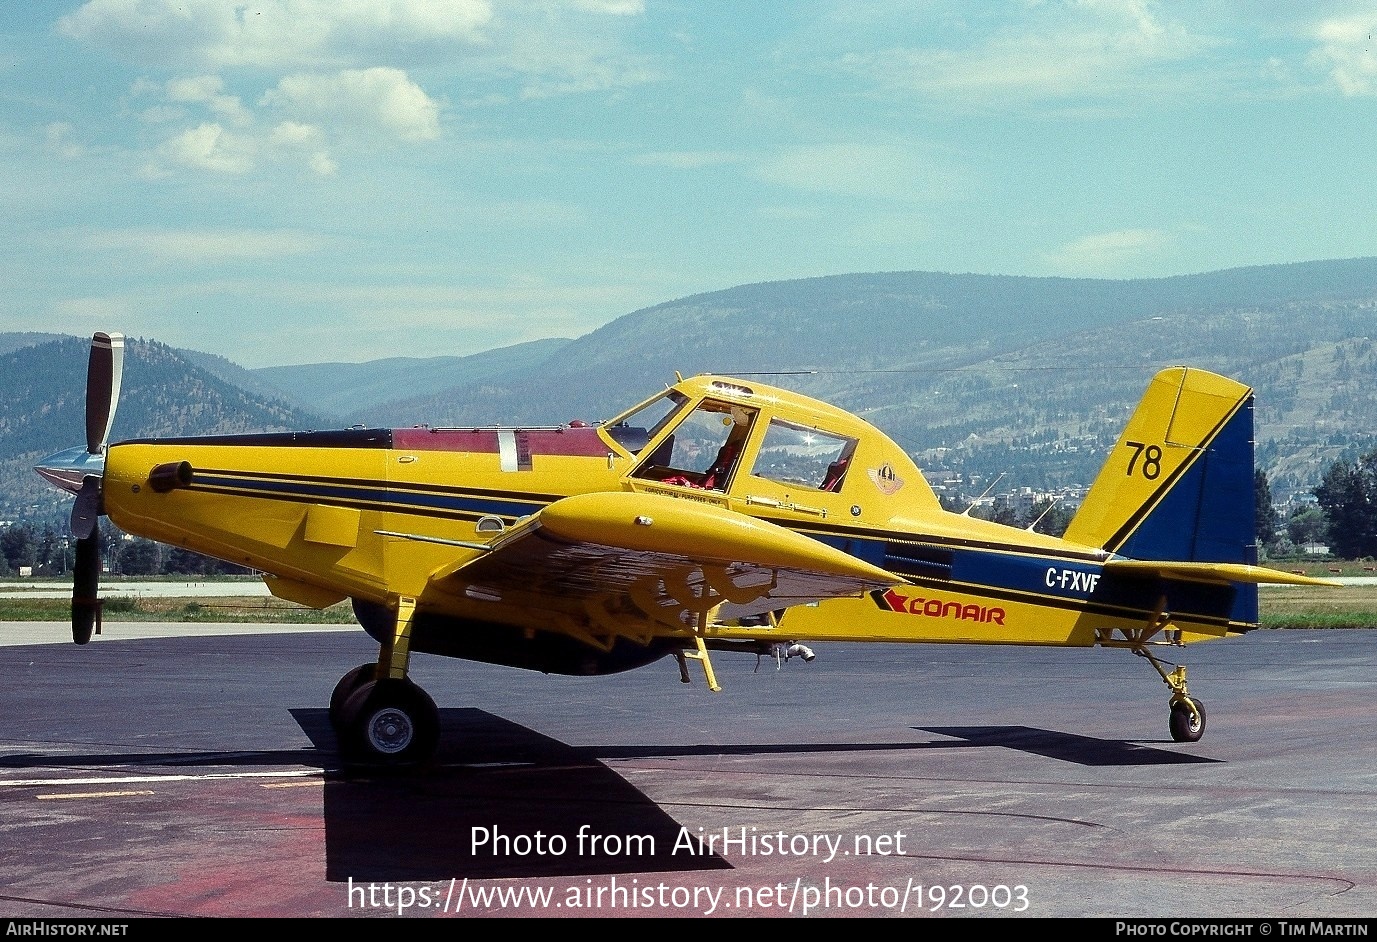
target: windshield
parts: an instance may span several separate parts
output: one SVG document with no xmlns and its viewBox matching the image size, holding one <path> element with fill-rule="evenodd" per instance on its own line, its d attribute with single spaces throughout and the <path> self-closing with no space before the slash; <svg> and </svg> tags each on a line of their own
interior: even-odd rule
<svg viewBox="0 0 1377 942">
<path fill-rule="evenodd" d="M 633 472 L 634 476 L 663 483 L 719 491 L 727 490 L 757 415 L 756 409 L 705 399 L 667 434 Z"/>
<path fill-rule="evenodd" d="M 687 397 L 671 389 L 664 394 L 611 421 L 604 427 L 611 438 L 634 455 L 638 455 L 648 442 L 664 429 L 687 402 Z"/>
</svg>

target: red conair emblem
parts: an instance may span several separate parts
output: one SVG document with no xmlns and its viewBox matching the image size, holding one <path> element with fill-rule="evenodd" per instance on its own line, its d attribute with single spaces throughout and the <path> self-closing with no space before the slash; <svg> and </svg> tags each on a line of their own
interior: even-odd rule
<svg viewBox="0 0 1377 942">
<path fill-rule="evenodd" d="M 1006 612 L 1002 608 L 984 606 L 956 601 L 905 596 L 890 588 L 872 596 L 880 606 L 891 611 L 926 617 L 966 620 L 1003 625 Z"/>
</svg>

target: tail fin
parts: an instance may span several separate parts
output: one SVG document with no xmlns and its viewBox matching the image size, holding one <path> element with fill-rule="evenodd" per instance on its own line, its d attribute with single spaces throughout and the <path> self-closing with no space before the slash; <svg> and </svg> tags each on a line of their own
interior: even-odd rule
<svg viewBox="0 0 1377 942">
<path fill-rule="evenodd" d="M 1065 539 L 1135 559 L 1200 563 L 1256 564 L 1254 481 L 1253 394 L 1248 386 L 1203 370 L 1175 366 L 1156 374 L 1067 531 Z"/>
</svg>

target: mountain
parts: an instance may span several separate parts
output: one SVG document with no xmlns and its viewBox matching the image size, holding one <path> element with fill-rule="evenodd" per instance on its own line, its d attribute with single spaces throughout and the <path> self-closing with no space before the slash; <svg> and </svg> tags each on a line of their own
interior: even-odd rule
<svg viewBox="0 0 1377 942">
<path fill-rule="evenodd" d="M 248 371 L 253 380 L 323 414 L 339 417 L 346 424 L 358 421 L 359 416 L 398 399 L 397 390 L 407 389 L 406 400 L 434 396 L 447 390 L 513 374 L 521 375 L 537 369 L 571 341 L 559 338 L 551 338 L 501 348 L 463 357 L 391 358 L 359 363 L 329 363 L 264 368 Z"/>
<path fill-rule="evenodd" d="M 1268 472 L 1277 498 L 1307 493 L 1336 458 L 1357 456 L 1377 441 L 1377 258 L 1254 267 L 1160 279 L 1112 280 L 1015 277 L 908 272 L 845 275 L 748 285 L 688 297 L 633 312 L 577 339 L 543 341 L 460 358 L 399 359 L 245 370 L 221 358 L 135 341 L 113 436 L 347 425 L 541 425 L 608 418 L 672 382 L 675 373 L 722 372 L 798 390 L 861 413 L 911 452 L 934 483 L 1009 475 L 1003 485 L 1052 488 L 1089 483 L 1154 371 L 1177 363 L 1212 369 L 1255 386 L 1259 466 Z M 27 345 L 0 358 L 0 519 L 50 505 L 33 496 L 42 485 L 26 466 L 43 453 L 80 441 L 85 339 Z"/>
<path fill-rule="evenodd" d="M 46 520 L 67 516 L 71 500 L 39 479 L 31 469 L 38 459 L 54 451 L 84 443 L 85 387 L 89 340 L 68 337 L 0 355 L 0 520 Z M 127 339 L 123 383 L 110 439 L 221 432 L 286 430 L 327 425 L 320 417 L 279 400 L 268 400 L 229 384 L 189 361 L 181 352 L 157 342 Z"/>
<path fill-rule="evenodd" d="M 12 332 L 10 333 L 0 333 L 0 355 L 56 340 L 61 339 L 66 335 L 34 332 Z"/>
<path fill-rule="evenodd" d="M 552 422 L 571 418 L 550 410 L 577 401 L 586 418 L 605 417 L 681 372 L 809 374 L 808 379 L 785 379 L 783 383 L 842 398 L 853 408 L 878 389 L 921 392 L 942 371 L 970 368 L 1036 347 L 1055 364 L 1076 362 L 1057 352 L 1080 335 L 1159 318 L 1201 319 L 1240 312 L 1302 316 L 1345 302 L 1363 303 L 1377 297 L 1377 258 L 1256 267 L 1158 279 L 1110 280 L 943 274 L 918 272 L 844 275 L 742 286 L 672 301 L 628 314 L 568 344 L 533 373 L 517 373 L 370 411 L 370 421 L 415 422 L 415 410 L 424 406 L 431 421 L 459 425 L 480 422 Z M 1152 347 L 1130 350 L 1135 366 L 1150 358 L 1165 363 L 1182 344 L 1166 335 Z"/>
<path fill-rule="evenodd" d="M 175 352 L 189 363 L 202 369 L 231 386 L 244 390 L 264 400 L 283 400 L 298 408 L 314 414 L 325 416 L 326 412 L 306 399 L 295 397 L 290 392 L 260 378 L 255 370 L 247 369 L 219 355 L 179 348 Z"/>
<path fill-rule="evenodd" d="M 1182 363 L 1209 368 L 1252 384 L 1258 392 L 1259 459 L 1283 496 L 1309 490 L 1332 460 L 1371 446 L 1377 426 L 1377 370 L 1366 338 L 1377 333 L 1377 258 L 1254 267 L 1159 279 L 1107 280 L 903 273 L 857 274 L 743 286 L 677 300 L 631 313 L 563 347 L 534 373 L 517 373 L 370 410 L 365 420 L 377 424 L 542 424 L 607 418 L 672 380 L 674 373 L 718 372 L 750 377 L 824 398 L 864 415 L 914 453 L 931 478 L 1009 473 L 1018 484 L 1049 488 L 1089 482 L 1151 376 L 1160 367 Z"/>
</svg>

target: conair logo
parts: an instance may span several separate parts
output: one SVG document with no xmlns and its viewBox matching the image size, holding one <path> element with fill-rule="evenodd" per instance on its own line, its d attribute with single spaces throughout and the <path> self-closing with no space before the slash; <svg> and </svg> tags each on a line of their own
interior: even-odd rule
<svg viewBox="0 0 1377 942">
<path fill-rule="evenodd" d="M 873 596 L 880 607 L 892 611 L 927 617 L 966 620 L 1004 625 L 1005 610 L 998 607 L 989 607 L 952 601 L 904 596 L 891 588 Z"/>
</svg>

